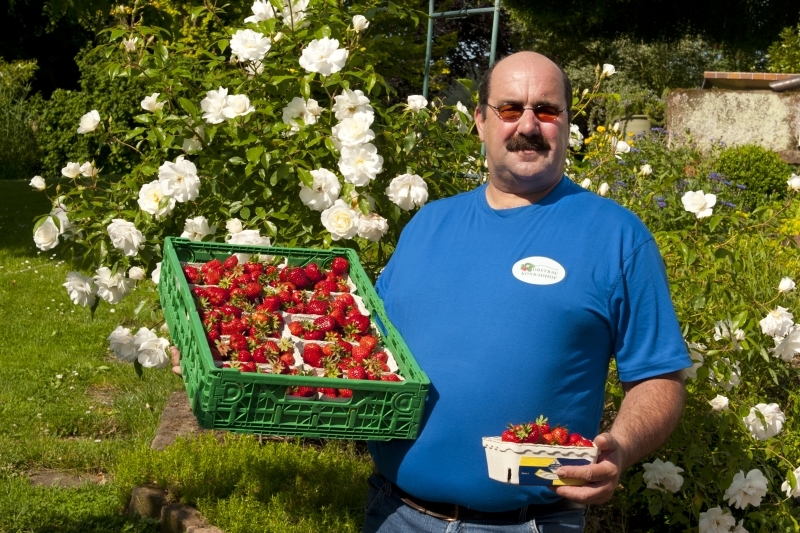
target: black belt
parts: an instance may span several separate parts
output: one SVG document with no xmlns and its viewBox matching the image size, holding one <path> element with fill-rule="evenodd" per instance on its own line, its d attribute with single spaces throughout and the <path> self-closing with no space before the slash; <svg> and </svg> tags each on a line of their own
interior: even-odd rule
<svg viewBox="0 0 800 533">
<path fill-rule="evenodd" d="M 498 512 L 486 512 L 473 509 L 452 503 L 436 502 L 425 500 L 409 494 L 381 475 L 381 478 L 390 483 L 391 488 L 406 505 L 419 512 L 446 521 L 471 521 L 517 523 L 522 523 L 530 521 L 539 516 L 555 512 L 575 510 L 586 510 L 585 506 L 563 498 L 551 504 L 533 504 L 516 509 Z"/>
</svg>

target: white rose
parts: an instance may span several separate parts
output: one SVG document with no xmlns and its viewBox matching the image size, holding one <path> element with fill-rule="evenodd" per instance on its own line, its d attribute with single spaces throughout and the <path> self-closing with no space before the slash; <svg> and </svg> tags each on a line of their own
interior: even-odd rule
<svg viewBox="0 0 800 533">
<path fill-rule="evenodd" d="M 743 523 L 743 519 L 737 523 L 737 525 L 731 531 L 731 533 L 749 533 L 749 531 L 744 528 Z"/>
<path fill-rule="evenodd" d="M 792 279 L 788 277 L 783 277 L 780 282 L 778 289 L 780 293 L 786 293 L 790 292 L 795 289 L 796 285 Z"/>
<path fill-rule="evenodd" d="M 225 121 L 225 117 L 222 110 L 226 107 L 228 89 L 220 87 L 218 90 L 207 91 L 206 96 L 201 102 L 201 108 L 204 112 L 203 119 L 212 124 L 218 124 Z"/>
<path fill-rule="evenodd" d="M 151 274 L 151 280 L 157 285 L 159 284 L 161 271 L 162 262 L 156 262 L 156 267 Z"/>
<path fill-rule="evenodd" d="M 787 182 L 788 186 L 793 190 L 796 191 L 800 190 L 800 176 L 796 175 L 797 174 L 793 174 Z"/>
<path fill-rule="evenodd" d="M 767 404 L 761 403 L 751 408 L 749 415 L 742 419 L 754 439 L 764 441 L 780 433 L 785 420 L 785 416 L 782 412 L 777 404 L 773 403 Z M 761 420 L 756 413 L 756 409 L 763 415 L 764 421 Z"/>
<path fill-rule="evenodd" d="M 271 47 L 271 39 L 258 32 L 248 29 L 236 31 L 230 41 L 230 45 L 232 53 L 239 61 L 261 61 L 265 56 Z"/>
<path fill-rule="evenodd" d="M 138 353 L 138 361 L 144 368 L 165 368 L 171 359 L 167 356 L 166 350 L 169 346 L 169 341 L 158 337 L 154 331 L 144 327 L 139 329 L 134 337 L 134 344 L 135 348 Z"/>
<path fill-rule="evenodd" d="M 726 396 L 718 395 L 716 397 L 708 402 L 711 406 L 714 411 L 719 412 L 728 409 L 729 404 L 729 400 Z"/>
<path fill-rule="evenodd" d="M 136 44 L 139 38 L 135 37 L 131 37 L 133 38 L 127 39 L 123 38 L 122 43 L 126 52 L 135 52 L 136 50 Z"/>
<path fill-rule="evenodd" d="M 69 297 L 74 304 L 86 307 L 94 305 L 95 301 L 95 288 L 91 277 L 84 276 L 77 272 L 68 272 L 66 281 L 63 285 L 67 290 Z"/>
<path fill-rule="evenodd" d="M 612 131 L 615 133 L 618 133 L 620 129 L 620 122 L 618 121 L 614 123 L 612 127 Z"/>
<path fill-rule="evenodd" d="M 189 240 L 201 241 L 205 236 L 212 235 L 216 232 L 216 225 L 209 226 L 207 219 L 203 216 L 196 216 L 196 217 L 185 220 L 184 230 L 180 237 L 191 239 Z"/>
<path fill-rule="evenodd" d="M 81 174 L 81 165 L 76 162 L 68 162 L 66 166 L 61 169 L 61 173 L 66 177 L 70 178 L 74 178 Z"/>
<path fill-rule="evenodd" d="M 156 180 L 143 185 L 139 192 L 139 197 L 137 201 L 140 207 L 140 209 L 160 219 L 164 218 L 170 215 L 176 204 L 175 199 L 164 192 L 162 183 Z"/>
<path fill-rule="evenodd" d="M 353 27 L 355 32 L 359 33 L 365 29 L 369 26 L 369 21 L 362 15 L 355 15 L 352 20 Z"/>
<path fill-rule="evenodd" d="M 58 238 L 61 233 L 58 227 L 52 217 L 47 217 L 44 222 L 40 225 L 34 233 L 33 238 L 37 248 L 44 251 L 50 250 L 58 245 Z"/>
<path fill-rule="evenodd" d="M 311 188 L 306 187 L 301 181 L 300 199 L 303 203 L 313 210 L 318 211 L 322 211 L 330 207 L 336 200 L 339 196 L 341 189 L 341 184 L 335 174 L 325 168 L 310 171 L 313 178 L 313 183 Z"/>
<path fill-rule="evenodd" d="M 580 186 L 583 188 L 587 189 L 592 186 L 592 181 L 590 178 L 586 178 L 581 182 Z"/>
<path fill-rule="evenodd" d="M 38 191 L 42 191 L 46 189 L 46 184 L 44 179 L 40 176 L 34 176 L 31 180 L 29 184 L 32 188 Z"/>
<path fill-rule="evenodd" d="M 346 118 L 332 128 L 332 133 L 342 146 L 356 146 L 371 142 L 375 137 L 374 131 L 369 128 L 370 124 L 363 115 L 357 114 L 352 117 Z"/>
<path fill-rule="evenodd" d="M 263 73 L 264 69 L 264 64 L 260 61 L 253 61 L 248 63 L 245 67 L 245 71 L 247 74 L 248 78 L 253 78 L 258 75 Z"/>
<path fill-rule="evenodd" d="M 140 104 L 143 109 L 150 112 L 155 112 L 156 110 L 160 110 L 164 107 L 165 103 L 164 101 L 158 103 L 157 98 L 161 94 L 156 92 L 146 97 L 142 100 Z"/>
<path fill-rule="evenodd" d="M 775 348 L 771 350 L 775 356 L 780 358 L 786 362 L 792 362 L 796 354 L 800 353 L 800 326 L 794 325 L 790 327 L 785 336 L 781 337 L 774 337 Z"/>
<path fill-rule="evenodd" d="M 584 138 L 582 134 L 579 129 L 578 125 L 572 124 L 570 127 L 570 131 L 569 146 L 574 149 L 579 149 L 582 147 Z"/>
<path fill-rule="evenodd" d="M 121 326 L 119 326 L 108 336 L 109 348 L 120 360 L 127 362 L 133 362 L 138 356 L 134 341 L 134 337 L 131 333 L 129 328 L 125 328 Z"/>
<path fill-rule="evenodd" d="M 240 116 L 244 116 L 253 112 L 254 108 L 246 95 L 232 95 L 227 97 L 226 105 L 222 110 L 223 115 L 228 118 L 234 118 Z"/>
<path fill-rule="evenodd" d="M 699 516 L 699 533 L 729 533 L 736 523 L 735 519 L 727 508 L 723 510 L 719 506 L 708 509 L 708 512 L 701 512 Z"/>
<path fill-rule="evenodd" d="M 759 323 L 762 329 L 762 333 L 771 337 L 784 337 L 787 333 L 789 329 L 793 324 L 793 314 L 785 308 L 778 306 L 777 309 L 770 311 Z"/>
<path fill-rule="evenodd" d="M 326 230 L 331 233 L 332 240 L 349 239 L 353 238 L 356 234 L 358 230 L 358 226 L 359 214 L 353 211 L 343 200 L 339 199 L 331 206 L 321 212 L 321 221 Z"/>
<path fill-rule="evenodd" d="M 704 357 L 700 350 L 706 350 L 706 346 L 698 343 L 688 343 L 687 345 L 692 363 L 691 367 L 683 369 L 683 374 L 685 378 L 695 379 L 697 376 L 697 370 L 704 364 Z"/>
<path fill-rule="evenodd" d="M 367 124 L 372 124 L 374 117 L 374 110 L 370 104 L 369 99 L 365 96 L 361 90 L 352 91 L 344 88 L 343 93 L 334 97 L 335 102 L 333 109 L 336 118 L 340 121 L 357 115 L 362 115 Z"/>
<path fill-rule="evenodd" d="M 139 249 L 143 247 L 145 240 L 144 236 L 136 227 L 133 223 L 120 219 L 113 219 L 111 224 L 107 228 L 110 237 L 114 247 L 123 251 L 124 255 L 131 257 L 136 255 Z"/>
<path fill-rule="evenodd" d="M 307 26 L 308 22 L 302 22 L 305 18 L 305 10 L 308 6 L 309 0 L 284 0 L 284 8 L 282 11 L 282 16 L 284 23 L 288 25 L 291 29 Z"/>
<path fill-rule="evenodd" d="M 739 509 L 743 509 L 749 505 L 759 508 L 762 498 L 766 495 L 768 487 L 768 480 L 759 469 L 751 469 L 745 477 L 744 471 L 740 471 L 735 475 L 731 484 L 725 492 L 724 498 L 728 500 L 728 504 L 733 506 Z"/>
<path fill-rule="evenodd" d="M 241 232 L 243 230 L 243 226 L 241 220 L 235 218 L 227 221 L 226 224 L 226 228 L 229 233 L 233 234 Z"/>
<path fill-rule="evenodd" d="M 184 202 L 196 199 L 199 193 L 200 182 L 195 164 L 181 156 L 177 157 L 174 163 L 167 161 L 160 166 L 158 175 L 161 186 L 164 193 L 172 197 L 178 202 Z"/>
<path fill-rule="evenodd" d="M 101 267 L 97 269 L 96 274 L 93 278 L 97 288 L 97 296 L 106 301 L 112 304 L 116 304 L 134 288 L 134 281 L 128 278 L 126 278 L 124 274 L 119 272 L 112 275 L 111 270 L 107 267 Z"/>
<path fill-rule="evenodd" d="M 142 268 L 137 266 L 134 266 L 129 269 L 128 273 L 128 277 L 133 280 L 140 281 L 144 280 L 145 272 Z"/>
<path fill-rule="evenodd" d="M 652 174 L 652 168 L 649 164 L 645 164 L 640 167 L 639 173 L 644 176 L 647 176 Z"/>
<path fill-rule="evenodd" d="M 338 40 L 325 37 L 324 38 L 312 40 L 303 50 L 299 63 L 308 72 L 317 72 L 325 76 L 340 71 L 344 66 L 349 52 L 345 49 L 340 49 Z"/>
<path fill-rule="evenodd" d="M 696 191 L 687 191 L 681 198 L 685 210 L 695 214 L 698 219 L 711 216 L 712 212 L 712 208 L 716 202 L 716 196 L 713 194 L 704 194 L 702 190 Z"/>
<path fill-rule="evenodd" d="M 285 35 L 281 32 L 277 32 L 272 38 L 273 43 L 279 42 L 283 37 Z"/>
<path fill-rule="evenodd" d="M 100 171 L 95 167 L 93 162 L 84 162 L 80 167 L 81 174 L 86 177 L 92 177 L 96 176 Z"/>
<path fill-rule="evenodd" d="M 415 207 L 421 207 L 428 200 L 428 191 L 426 182 L 419 176 L 415 174 L 403 174 L 394 178 L 386 189 L 386 193 L 390 200 L 406 211 L 413 209 Z"/>
<path fill-rule="evenodd" d="M 202 150 L 203 146 L 200 140 L 196 138 L 184 138 L 182 145 L 182 151 L 189 153 L 196 152 Z"/>
<path fill-rule="evenodd" d="M 800 466 L 793 471 L 795 478 L 795 488 L 793 489 L 791 488 L 791 484 L 788 479 L 781 484 L 781 490 L 786 493 L 787 498 L 792 497 L 796 498 L 800 497 Z"/>
<path fill-rule="evenodd" d="M 255 23 L 268 20 L 276 17 L 276 13 L 271 3 L 267 0 L 256 0 L 253 4 L 251 8 L 253 15 L 244 19 L 244 23 Z"/>
<path fill-rule="evenodd" d="M 615 155 L 629 153 L 631 149 L 629 144 L 623 140 L 620 140 L 616 142 L 614 151 Z"/>
<path fill-rule="evenodd" d="M 598 194 L 601 196 L 606 196 L 610 190 L 610 186 L 605 182 L 603 182 L 600 186 L 598 190 Z"/>
<path fill-rule="evenodd" d="M 282 109 L 282 119 L 283 123 L 288 124 L 292 126 L 291 131 L 299 131 L 301 126 L 297 119 L 302 119 L 305 126 L 306 125 L 317 123 L 317 117 L 321 111 L 316 100 L 310 99 L 307 103 L 302 97 L 294 97 L 290 103 Z"/>
<path fill-rule="evenodd" d="M 338 166 L 346 182 L 359 186 L 364 186 L 376 178 L 377 174 L 381 172 L 384 159 L 377 152 L 377 148 L 371 144 L 364 144 L 354 147 L 342 146 Z"/>
<path fill-rule="evenodd" d="M 56 201 L 53 209 L 50 214 L 50 215 L 58 220 L 60 234 L 66 237 L 72 237 L 75 233 L 74 229 L 76 225 L 70 221 L 68 217 L 66 207 L 63 201 L 63 197 L 59 197 Z"/>
<path fill-rule="evenodd" d="M 91 132 L 95 130 L 99 124 L 101 119 L 98 110 L 93 110 L 83 115 L 80 119 L 80 125 L 77 130 L 78 134 L 83 134 Z"/>
<path fill-rule="evenodd" d="M 668 491 L 674 493 L 680 489 L 684 481 L 683 477 L 679 474 L 685 470 L 668 461 L 664 462 L 660 459 L 656 459 L 651 463 L 644 463 L 643 465 L 645 472 L 642 479 L 646 482 L 648 488 L 658 490 L 664 492 Z"/>
<path fill-rule="evenodd" d="M 616 71 L 614 66 L 610 64 L 604 64 L 602 68 L 601 77 L 609 77 L 614 74 L 615 74 Z"/>
<path fill-rule="evenodd" d="M 428 100 L 421 95 L 409 95 L 407 99 L 407 109 L 412 112 L 418 112 L 425 108 L 428 104 Z"/>
<path fill-rule="evenodd" d="M 371 213 L 365 216 L 361 216 L 358 221 L 357 232 L 358 236 L 375 242 L 379 241 L 388 230 L 388 224 L 387 220 L 376 213 Z"/>
<path fill-rule="evenodd" d="M 259 234 L 258 230 L 243 230 L 227 237 L 227 242 L 231 244 L 241 244 L 263 246 L 270 246 L 270 239 Z M 250 258 L 252 254 L 241 253 L 235 253 L 239 263 L 246 263 Z"/>
</svg>

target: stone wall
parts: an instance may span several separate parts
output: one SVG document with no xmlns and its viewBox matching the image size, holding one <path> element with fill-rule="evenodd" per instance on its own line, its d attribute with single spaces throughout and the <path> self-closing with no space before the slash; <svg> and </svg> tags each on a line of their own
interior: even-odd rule
<svg viewBox="0 0 800 533">
<path fill-rule="evenodd" d="M 701 149 L 710 147 L 714 142 L 722 141 L 728 145 L 756 144 L 778 152 L 793 152 L 798 150 L 800 131 L 800 93 L 796 92 L 709 90 L 672 90 L 667 99 L 667 125 L 671 143 L 682 143 L 687 141 L 686 131 L 690 133 L 692 141 Z"/>
</svg>

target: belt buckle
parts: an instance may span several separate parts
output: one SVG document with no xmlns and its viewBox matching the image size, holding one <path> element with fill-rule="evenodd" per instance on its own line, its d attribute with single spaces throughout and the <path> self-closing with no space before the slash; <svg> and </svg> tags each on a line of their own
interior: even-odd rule
<svg viewBox="0 0 800 533">
<path fill-rule="evenodd" d="M 418 504 L 409 498 L 401 497 L 400 500 L 413 509 L 423 514 L 448 522 L 454 522 L 458 520 L 459 510 L 459 505 L 454 503 L 454 511 L 453 516 L 449 516 L 434 512 Z"/>
</svg>

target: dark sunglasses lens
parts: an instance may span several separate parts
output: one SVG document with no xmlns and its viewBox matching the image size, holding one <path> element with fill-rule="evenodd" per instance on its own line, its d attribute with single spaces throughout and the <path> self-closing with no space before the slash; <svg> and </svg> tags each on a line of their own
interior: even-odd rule
<svg viewBox="0 0 800 533">
<path fill-rule="evenodd" d="M 507 121 L 515 121 L 519 119 L 525 110 L 522 106 L 513 104 L 506 104 L 498 107 L 497 110 L 498 114 L 502 120 Z"/>
<path fill-rule="evenodd" d="M 534 113 L 539 120 L 548 122 L 555 121 L 560 113 L 558 108 L 554 106 L 547 105 L 543 105 L 535 108 Z"/>
</svg>

